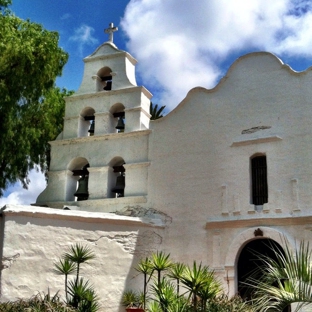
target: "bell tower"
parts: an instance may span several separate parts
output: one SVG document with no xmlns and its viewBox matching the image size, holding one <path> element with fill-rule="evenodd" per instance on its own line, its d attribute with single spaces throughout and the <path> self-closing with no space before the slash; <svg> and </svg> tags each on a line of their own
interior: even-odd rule
<svg viewBox="0 0 312 312">
<path fill-rule="evenodd" d="M 137 86 L 135 76 L 135 66 L 137 62 L 130 54 L 117 48 L 113 41 L 113 35 L 119 29 L 112 24 L 103 32 L 108 33 L 109 39 L 83 60 L 85 65 L 82 82 L 77 92 L 66 99 L 66 104 L 63 131 L 55 141 L 50 142 L 51 148 L 51 162 L 48 174 L 48 184 L 45 190 L 38 196 L 36 205 L 58 208 L 70 207 L 80 210 L 109 212 L 117 210 L 127 205 L 137 204 L 146 202 L 148 192 L 147 185 L 149 163 L 148 158 L 149 123 L 150 119 L 149 108 L 152 95 L 148 90 L 141 86 Z"/>
</svg>

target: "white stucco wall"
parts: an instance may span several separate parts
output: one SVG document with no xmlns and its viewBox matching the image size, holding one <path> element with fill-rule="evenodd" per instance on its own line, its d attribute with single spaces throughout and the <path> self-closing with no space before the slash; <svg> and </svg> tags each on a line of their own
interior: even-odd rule
<svg viewBox="0 0 312 312">
<path fill-rule="evenodd" d="M 72 242 L 90 242 L 101 259 L 107 261 L 97 267 L 92 266 L 95 286 L 101 288 L 104 279 L 116 278 L 117 282 L 105 283 L 104 298 L 112 298 L 110 309 L 118 310 L 118 301 L 113 294 L 121 294 L 124 288 L 133 282 L 130 277 L 132 264 L 138 260 L 142 254 L 154 250 L 162 250 L 171 254 L 173 260 L 190 263 L 195 260 L 210 266 L 224 283 L 225 289 L 231 296 L 237 292 L 236 264 L 241 250 L 246 243 L 257 238 L 254 231 L 259 228 L 263 234 L 262 238 L 270 238 L 283 245 L 285 241 L 293 249 L 297 240 L 304 239 L 311 242 L 312 206 L 311 182 L 312 130 L 311 122 L 312 110 L 311 70 L 297 74 L 270 53 L 254 53 L 240 58 L 232 66 L 227 74 L 214 89 L 209 90 L 199 87 L 191 90 L 183 101 L 165 117 L 147 124 L 146 120 L 150 95 L 145 89 L 138 87 L 126 87 L 110 93 L 97 94 L 84 86 L 81 93 L 68 99 L 67 104 L 64 135 L 52 143 L 52 158 L 48 188 L 38 197 L 37 204 L 57 208 L 69 207 L 74 210 L 68 212 L 40 208 L 40 217 L 18 211 L 10 213 L 8 207 L 4 212 L 4 257 L 12 257 L 10 270 L 5 268 L 2 273 L 3 298 L 28 294 L 34 290 L 31 279 L 36 267 L 32 262 L 32 257 L 37 249 L 41 252 L 34 259 L 43 266 L 40 272 L 49 272 L 51 261 Z M 258 212 L 251 203 L 250 158 L 256 154 L 265 154 L 267 161 L 269 200 Z M 76 158 L 86 159 L 89 163 L 89 200 L 76 202 L 66 200 L 67 183 L 72 172 L 69 164 Z M 112 104 L 123 103 L 126 115 L 132 108 L 131 124 L 143 124 L 142 128 L 129 130 L 124 133 L 105 133 L 104 129 L 109 129 L 105 117 Z M 91 137 L 75 137 L 77 126 L 75 119 L 87 103 L 91 103 L 96 112 L 101 115 L 102 132 Z M 120 157 L 125 161 L 126 177 L 125 198 L 107 198 L 111 160 Z M 21 269 L 21 255 L 25 255 L 25 263 L 31 263 L 25 274 L 28 285 L 17 277 Z M 114 218 L 109 212 L 135 216 L 149 215 L 153 222 L 121 217 Z M 51 281 L 56 290 L 59 286 L 59 277 L 49 273 L 40 286 L 44 288 Z M 49 250 L 42 246 L 41 236 L 46 238 Z M 105 51 L 100 58 L 105 64 Z M 41 259 L 48 259 L 43 265 Z"/>
<path fill-rule="evenodd" d="M 138 288 L 141 282 L 140 277 L 134 278 L 137 274 L 133 268 L 137 257 L 147 256 L 151 251 L 159 249 L 162 243 L 161 237 L 163 223 L 160 219 L 138 218 L 133 218 L 108 214 L 102 214 L 34 207 L 7 205 L 2 211 L 2 220 L 4 224 L 1 233 L 3 247 L 1 279 L 1 301 L 14 300 L 18 298 L 28 297 L 39 292 L 47 292 L 49 288 L 52 295 L 58 291 L 64 295 L 64 276 L 58 275 L 53 271 L 54 264 L 71 245 L 78 243 L 90 247 L 96 255 L 96 259 L 81 265 L 81 276 L 89 280 L 100 297 L 101 311 L 111 310 L 118 311 L 122 293 L 127 287 Z"/>
</svg>

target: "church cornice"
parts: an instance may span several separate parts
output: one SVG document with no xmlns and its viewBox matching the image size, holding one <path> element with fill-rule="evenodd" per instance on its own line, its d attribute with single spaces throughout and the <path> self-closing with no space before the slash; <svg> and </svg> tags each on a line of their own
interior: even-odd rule
<svg viewBox="0 0 312 312">
<path fill-rule="evenodd" d="M 144 95 L 150 99 L 153 95 L 143 86 L 135 86 L 133 87 L 129 87 L 116 90 L 107 91 L 103 91 L 88 93 L 80 93 L 74 94 L 68 97 L 66 97 L 66 102 L 69 102 L 74 101 L 78 99 L 87 99 L 97 97 L 109 97 L 113 95 L 123 94 L 121 95 L 123 95 L 127 93 L 135 92 L 139 91 L 143 93 Z"/>
<path fill-rule="evenodd" d="M 84 63 L 96 61 L 98 60 L 109 59 L 124 57 L 128 59 L 133 65 L 137 64 L 138 61 L 128 53 L 124 51 L 121 52 L 119 51 L 113 54 L 103 54 L 99 55 L 89 56 L 83 59 Z"/>
<path fill-rule="evenodd" d="M 49 144 L 54 145 L 61 145 L 78 144 L 82 144 L 88 142 L 104 141 L 109 140 L 123 139 L 125 138 L 134 137 L 147 136 L 153 131 L 149 129 L 147 130 L 139 130 L 130 132 L 120 133 L 111 133 L 107 134 L 90 136 L 77 138 L 73 138 L 60 140 L 50 141 Z"/>
<path fill-rule="evenodd" d="M 247 138 L 242 136 L 234 140 L 231 146 L 241 146 L 246 145 L 263 143 L 279 141 L 283 139 L 280 136 L 276 135 L 269 135 L 267 136 L 249 137 Z"/>
<path fill-rule="evenodd" d="M 231 216 L 210 218 L 206 223 L 206 229 L 214 229 L 237 228 L 247 227 L 268 226 L 282 226 L 303 225 L 307 225 L 312 224 L 312 214 L 307 214 L 301 213 L 290 215 L 292 214 L 279 214 L 278 216 L 266 213 L 261 215 L 255 215 L 253 216 L 249 215 L 237 217 L 238 216 Z"/>
</svg>

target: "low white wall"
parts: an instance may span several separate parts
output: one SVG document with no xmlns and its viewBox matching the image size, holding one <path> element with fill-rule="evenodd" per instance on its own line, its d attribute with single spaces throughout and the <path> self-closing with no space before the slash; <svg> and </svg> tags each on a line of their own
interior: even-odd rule
<svg viewBox="0 0 312 312">
<path fill-rule="evenodd" d="M 89 280 L 99 296 L 103 312 L 108 309 L 112 311 L 125 310 L 120 305 L 120 301 L 123 291 L 127 288 L 132 287 L 141 288 L 140 278 L 132 278 L 138 274 L 132 269 L 139 258 L 147 256 L 150 252 L 161 248 L 161 237 L 162 227 L 153 225 L 153 221 L 148 219 L 132 218 L 112 214 L 84 212 L 68 210 L 61 210 L 39 207 L 6 205 L 2 210 L 2 229 L 1 233 L 3 245 L 1 283 L 1 301 L 14 300 L 21 298 L 27 298 L 39 292 L 47 292 L 49 288 L 52 295 L 58 291 L 64 296 L 64 277 L 53 272 L 54 264 L 59 258 L 72 244 L 79 243 L 89 246 L 96 253 L 96 258 L 89 263 L 81 265 L 81 276 Z"/>
</svg>

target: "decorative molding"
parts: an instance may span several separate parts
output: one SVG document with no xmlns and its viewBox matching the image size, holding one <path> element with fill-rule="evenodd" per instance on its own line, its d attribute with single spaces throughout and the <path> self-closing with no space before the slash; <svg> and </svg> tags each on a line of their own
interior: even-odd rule
<svg viewBox="0 0 312 312">
<path fill-rule="evenodd" d="M 95 91 L 92 93 L 77 93 L 72 95 L 68 97 L 66 97 L 66 102 L 73 102 L 77 100 L 78 99 L 89 99 L 94 97 L 96 98 L 108 96 L 106 97 L 112 97 L 112 95 L 118 95 L 119 93 L 123 94 L 123 95 L 128 93 L 140 91 L 141 92 L 150 99 L 152 95 L 145 87 L 141 86 L 134 86 L 132 87 L 128 87 L 120 89 L 107 91 Z"/>
<path fill-rule="evenodd" d="M 136 106 L 138 107 L 126 108 L 124 109 L 125 113 L 126 114 L 130 112 L 134 112 L 137 111 L 142 112 L 149 118 L 152 116 L 145 110 L 144 110 L 142 106 Z"/>
<path fill-rule="evenodd" d="M 221 206 L 222 204 L 221 211 L 222 215 L 228 215 L 229 213 L 227 203 L 227 184 L 226 186 L 225 184 L 221 186 Z"/>
<path fill-rule="evenodd" d="M 246 135 L 244 135 L 238 138 L 239 139 L 234 140 L 231 146 L 233 147 L 238 146 L 242 146 L 246 145 L 263 143 L 279 141 L 283 139 L 281 137 L 277 135 L 273 135 L 260 137 L 256 137 L 248 138 L 246 140 Z"/>
<path fill-rule="evenodd" d="M 120 208 L 121 210 L 124 206 L 129 205 L 144 204 L 148 202 L 146 196 L 124 196 L 126 197 L 112 198 L 104 198 L 90 199 L 83 201 L 44 201 L 45 206 L 52 207 L 56 209 L 63 209 L 64 206 L 75 206 L 79 207 L 79 210 L 97 212 L 102 212 L 104 213 L 109 212 L 113 212 Z M 39 203 L 40 204 L 31 204 L 34 206 L 40 206 L 43 204 Z M 111 210 L 112 207 L 115 210 Z"/>
<path fill-rule="evenodd" d="M 239 194 L 235 194 L 233 197 L 234 204 L 234 208 L 233 215 L 239 215 L 241 214 L 241 210 L 240 199 L 238 195 Z"/>
<path fill-rule="evenodd" d="M 103 134 L 91 136 L 82 137 L 65 139 L 61 140 L 53 141 L 49 141 L 49 144 L 54 145 L 60 145 L 79 144 L 84 143 L 88 141 L 97 141 L 112 140 L 131 137 L 138 136 L 146 136 L 148 135 L 153 131 L 148 129 L 146 130 L 138 130 L 130 132 L 117 133 L 113 133 Z"/>
<path fill-rule="evenodd" d="M 254 232 L 254 236 L 256 237 L 260 236 L 263 237 L 263 231 L 259 228 L 257 228 Z"/>
<path fill-rule="evenodd" d="M 292 186 L 292 193 L 294 205 L 293 206 L 293 211 L 296 212 L 300 211 L 299 200 L 299 192 L 298 179 L 294 178 L 291 180 Z"/>
<path fill-rule="evenodd" d="M 262 217 L 259 217 L 259 214 L 250 215 L 242 216 L 229 216 L 225 217 L 213 218 L 209 219 L 206 223 L 206 229 L 216 229 L 233 228 L 237 228 L 267 226 L 279 226 L 302 225 L 312 224 L 312 215 L 303 215 L 305 214 L 294 216 L 296 215 L 284 214 L 281 213 L 277 215 L 267 214 L 262 214 Z"/>
<path fill-rule="evenodd" d="M 215 230 L 213 234 L 213 248 L 212 252 L 213 260 L 213 267 L 214 269 L 221 268 L 221 239 L 220 232 L 219 230 Z"/>
<path fill-rule="evenodd" d="M 133 169 L 145 167 L 151 166 L 149 165 L 152 163 L 148 162 L 142 162 L 138 163 L 130 163 L 122 165 L 126 168 L 126 172 L 129 169 Z"/>
</svg>

